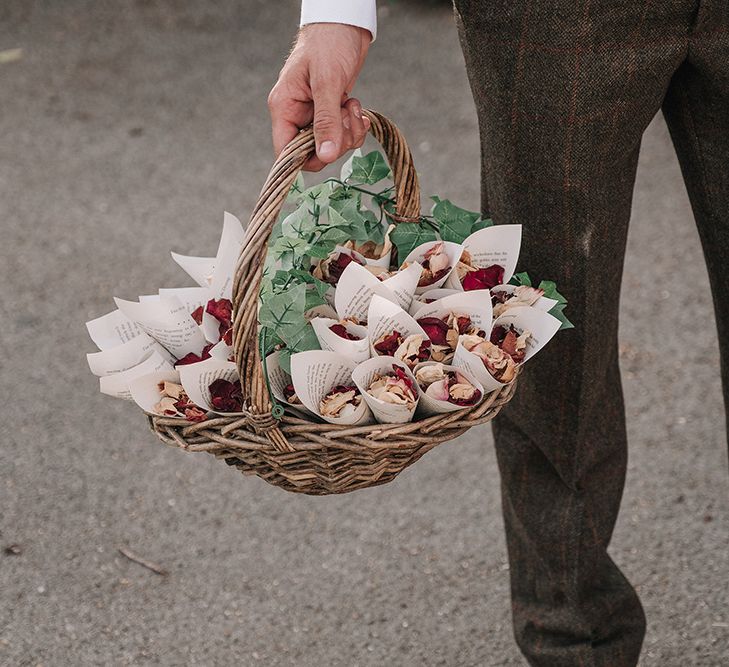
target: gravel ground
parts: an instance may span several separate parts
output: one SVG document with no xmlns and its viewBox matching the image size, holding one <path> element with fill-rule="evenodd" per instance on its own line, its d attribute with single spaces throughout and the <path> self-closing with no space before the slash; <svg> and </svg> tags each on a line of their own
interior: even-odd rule
<svg viewBox="0 0 729 667">
<path fill-rule="evenodd" d="M 296 3 L 258 0 L 3 1 L 0 11 L 0 49 L 23 48 L 21 60 L 0 64 L 0 168 L 2 345 L 3 428 L 0 470 L 0 665 L 522 665 L 510 634 L 507 573 L 495 460 L 488 427 L 435 450 L 390 485 L 350 496 L 318 499 L 288 495 L 256 479 L 245 478 L 210 457 L 167 449 L 155 441 L 135 407 L 100 395 L 82 354 L 93 349 L 82 322 L 112 309 L 111 295 L 131 298 L 160 286 L 187 284 L 166 250 L 214 252 L 223 209 L 247 216 L 271 160 L 266 100 L 296 24 Z M 685 192 L 664 124 L 658 118 L 647 131 L 639 173 L 623 291 L 622 356 L 632 449 L 627 489 L 611 552 L 641 592 L 649 619 L 643 666 L 729 665 L 729 503 L 725 430 L 718 373 L 718 349 L 705 268 Z M 436 192 L 474 208 L 478 202 L 477 126 L 449 9 L 439 4 L 401 2 L 382 7 L 381 31 L 358 91 L 364 101 L 398 121 L 411 142 L 426 193 Z M 170 570 L 163 578 L 120 556 L 118 547 L 125 546 Z"/>
</svg>

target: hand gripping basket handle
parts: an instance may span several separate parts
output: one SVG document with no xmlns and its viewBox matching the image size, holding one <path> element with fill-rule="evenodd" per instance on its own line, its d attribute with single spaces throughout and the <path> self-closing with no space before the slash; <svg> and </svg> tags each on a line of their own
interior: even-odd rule
<svg viewBox="0 0 729 667">
<path fill-rule="evenodd" d="M 290 188 L 308 157 L 314 153 L 315 145 L 313 129 L 309 127 L 300 132 L 283 150 L 274 163 L 260 194 L 248 224 L 234 278 L 233 289 L 233 345 L 241 382 L 244 401 L 256 430 L 268 433 L 276 431 L 273 441 L 285 446 L 285 439 L 275 426 L 276 422 L 271 415 L 271 406 L 258 348 L 257 319 L 258 298 L 268 240 Z M 384 149 L 393 174 L 396 191 L 396 221 L 416 222 L 420 212 L 420 195 L 419 186 L 410 151 L 404 137 L 392 121 L 372 110 L 362 110 L 371 122 L 370 131 Z"/>
</svg>

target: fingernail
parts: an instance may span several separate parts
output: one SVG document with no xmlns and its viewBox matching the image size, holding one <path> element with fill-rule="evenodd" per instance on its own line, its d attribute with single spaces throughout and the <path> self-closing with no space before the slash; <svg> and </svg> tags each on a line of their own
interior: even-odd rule
<svg viewBox="0 0 729 667">
<path fill-rule="evenodd" d="M 332 161 L 337 158 L 336 151 L 336 144 L 332 141 L 329 140 L 322 142 L 317 152 L 320 159 L 324 161 Z"/>
</svg>

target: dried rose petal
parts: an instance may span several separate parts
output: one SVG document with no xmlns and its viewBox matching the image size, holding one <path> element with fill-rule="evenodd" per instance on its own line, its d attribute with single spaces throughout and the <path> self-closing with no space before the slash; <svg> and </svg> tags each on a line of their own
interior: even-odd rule
<svg viewBox="0 0 729 667">
<path fill-rule="evenodd" d="M 290 383 L 283 388 L 283 394 L 287 401 L 291 399 L 296 394 L 295 389 L 292 383 Z"/>
<path fill-rule="evenodd" d="M 323 416 L 338 418 L 353 416 L 355 410 L 361 403 L 361 395 L 356 386 L 336 385 L 320 402 L 320 411 Z"/>
<path fill-rule="evenodd" d="M 446 338 L 449 328 L 447 323 L 441 319 L 436 317 L 423 317 L 417 321 L 432 342 L 437 345 L 447 345 L 447 338 Z"/>
<path fill-rule="evenodd" d="M 472 322 L 470 317 L 466 316 L 460 316 L 456 318 L 456 328 L 459 334 L 463 334 L 468 333 L 472 326 Z"/>
<path fill-rule="evenodd" d="M 504 290 L 497 291 L 493 291 L 491 294 L 492 300 L 492 304 L 494 307 L 498 305 L 506 302 L 510 299 L 512 295 L 508 291 Z"/>
<path fill-rule="evenodd" d="M 392 367 L 396 378 L 404 382 L 410 391 L 415 395 L 417 394 L 415 387 L 413 382 L 403 369 L 395 364 L 393 364 Z"/>
<path fill-rule="evenodd" d="M 240 381 L 231 382 L 221 378 L 217 378 L 209 386 L 212 407 L 221 412 L 240 412 L 242 409 L 242 397 Z"/>
<path fill-rule="evenodd" d="M 362 340 L 359 337 L 347 331 L 346 327 L 344 325 L 337 323 L 329 327 L 330 330 L 337 335 L 345 339 L 355 341 Z"/>
<path fill-rule="evenodd" d="M 203 307 L 202 305 L 198 307 L 193 311 L 192 310 L 191 316 L 195 321 L 198 325 L 202 324 L 203 314 Z"/>
<path fill-rule="evenodd" d="M 219 321 L 219 334 L 221 338 L 231 326 L 232 314 L 232 304 L 230 300 L 222 298 L 217 300 L 213 299 L 208 301 L 205 311 Z"/>
<path fill-rule="evenodd" d="M 346 252 L 338 252 L 337 254 L 333 254 L 320 262 L 313 270 L 313 275 L 317 278 L 332 285 L 336 285 L 346 267 L 353 262 L 363 265 L 363 262 L 356 257 Z"/>
<path fill-rule="evenodd" d="M 461 372 L 456 371 L 449 373 L 449 394 L 448 401 L 459 406 L 468 406 L 475 405 L 481 399 L 481 391 L 474 386 Z"/>
<path fill-rule="evenodd" d="M 484 289 L 489 289 L 495 286 L 503 283 L 504 271 L 504 267 L 495 264 L 488 267 L 475 269 L 466 273 L 462 280 L 462 284 L 464 291 Z"/>
<path fill-rule="evenodd" d="M 383 335 L 374 345 L 374 349 L 381 355 L 389 356 L 393 356 L 399 346 L 402 339 L 400 332 L 393 330 L 391 333 Z"/>
<path fill-rule="evenodd" d="M 230 327 L 222 334 L 221 339 L 227 346 L 232 346 L 233 342 L 233 329 L 234 328 Z"/>
<path fill-rule="evenodd" d="M 210 358 L 210 349 L 214 346 L 213 342 L 205 346 L 202 350 L 200 355 L 193 353 L 189 353 L 174 363 L 174 367 L 196 363 Z"/>
<path fill-rule="evenodd" d="M 490 338 L 491 342 L 496 345 L 500 345 L 503 341 L 505 337 L 509 330 L 508 328 L 500 325 L 493 327 Z"/>
<path fill-rule="evenodd" d="M 449 380 L 448 376 L 431 383 L 427 388 L 425 392 L 425 395 L 436 400 L 445 401 L 449 401 L 449 390 L 448 392 Z"/>
<path fill-rule="evenodd" d="M 204 421 L 206 418 L 206 413 L 202 410 L 196 406 L 185 408 L 184 413 L 185 418 L 189 421 L 196 422 Z"/>
</svg>

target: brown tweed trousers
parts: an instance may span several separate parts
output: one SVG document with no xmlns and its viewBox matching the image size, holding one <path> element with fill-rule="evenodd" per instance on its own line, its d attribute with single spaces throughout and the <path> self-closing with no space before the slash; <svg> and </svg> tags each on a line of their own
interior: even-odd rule
<svg viewBox="0 0 729 667">
<path fill-rule="evenodd" d="M 569 301 L 569 316 L 577 328 L 558 334 L 547 353 L 532 360 L 511 403 L 494 422 L 509 554 L 515 636 L 529 663 L 541 667 L 625 667 L 637 664 L 645 628 L 644 613 L 635 591 L 606 552 L 619 508 L 626 468 L 627 445 L 617 346 L 619 293 L 636 166 L 643 131 L 662 108 L 683 170 L 709 270 L 719 332 L 725 404 L 729 407 L 729 185 L 729 0 L 455 0 L 456 18 L 479 119 L 482 150 L 483 209 L 498 223 L 521 223 L 525 234 L 521 260 L 536 279 L 554 279 Z"/>
</svg>

